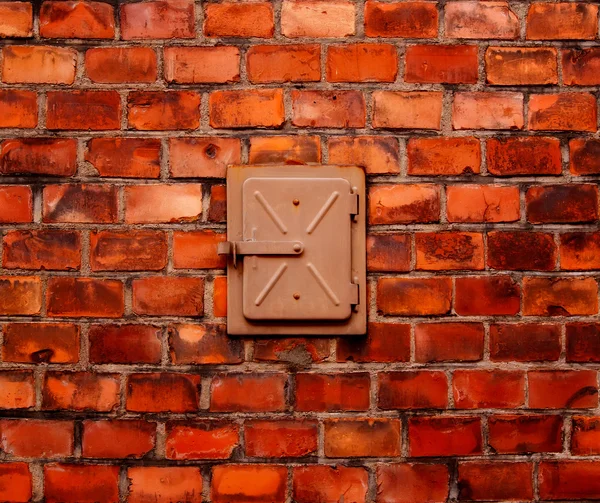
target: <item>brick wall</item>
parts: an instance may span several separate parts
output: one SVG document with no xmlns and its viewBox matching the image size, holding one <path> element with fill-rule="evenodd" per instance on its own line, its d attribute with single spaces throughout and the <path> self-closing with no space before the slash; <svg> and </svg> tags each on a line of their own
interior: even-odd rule
<svg viewBox="0 0 600 503">
<path fill-rule="evenodd" d="M 50 1 L 0 1 L 0 229 L 1 233 L 0 306 L 0 501 L 53 503 L 170 502 L 429 503 L 449 500 L 587 500 L 600 498 L 600 452 L 598 278 L 600 247 L 598 219 L 600 45 L 598 39 L 598 2 L 301 0 L 199 2 L 194 0 Z M 371 306 L 368 337 L 356 339 L 230 339 L 225 335 L 226 281 L 216 246 L 225 237 L 225 169 L 231 163 L 305 163 L 354 163 L 366 166 L 369 183 L 368 262 Z"/>
</svg>

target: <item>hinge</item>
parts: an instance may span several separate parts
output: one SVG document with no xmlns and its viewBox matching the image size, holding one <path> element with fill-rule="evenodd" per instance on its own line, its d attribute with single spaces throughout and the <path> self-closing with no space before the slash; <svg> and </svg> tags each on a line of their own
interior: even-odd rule
<svg viewBox="0 0 600 503">
<path fill-rule="evenodd" d="M 355 216 L 359 214 L 359 195 L 356 193 L 351 193 L 350 196 L 350 214 L 351 216 Z"/>
<path fill-rule="evenodd" d="M 356 277 L 354 281 L 350 284 L 351 291 L 350 289 L 350 305 L 355 306 L 359 305 L 360 301 L 359 288 L 358 280 Z"/>
</svg>

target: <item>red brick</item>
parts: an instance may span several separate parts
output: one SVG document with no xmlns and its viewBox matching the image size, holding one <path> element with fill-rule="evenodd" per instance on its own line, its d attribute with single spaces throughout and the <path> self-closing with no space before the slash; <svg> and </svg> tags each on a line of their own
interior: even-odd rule
<svg viewBox="0 0 600 503">
<path fill-rule="evenodd" d="M 227 316 L 227 278 L 223 276 L 219 276 L 214 278 L 213 283 L 213 315 L 216 317 L 223 317 Z"/>
<path fill-rule="evenodd" d="M 569 141 L 570 159 L 570 172 L 576 175 L 587 175 L 600 174 L 600 140 L 592 138 L 586 139 L 573 139 Z"/>
<path fill-rule="evenodd" d="M 209 94 L 209 111 L 211 127 L 216 128 L 281 127 L 285 120 L 283 94 L 281 89 L 248 89 L 244 90 L 216 91 Z"/>
<path fill-rule="evenodd" d="M 150 325 L 103 325 L 92 325 L 89 329 L 88 335 L 89 343 L 89 358 L 92 363 L 105 364 L 160 363 L 161 359 L 161 328 Z"/>
<path fill-rule="evenodd" d="M 124 40 L 141 39 L 195 38 L 195 13 L 193 0 L 155 0 L 122 5 L 120 9 L 121 35 Z"/>
<path fill-rule="evenodd" d="M 182 183 L 180 184 L 166 184 L 129 186 L 125 187 L 125 222 L 129 224 L 134 223 L 160 223 L 193 222 L 198 220 L 202 212 L 202 185 L 194 183 Z"/>
<path fill-rule="evenodd" d="M 553 48 L 498 47 L 489 47 L 485 52 L 486 82 L 492 85 L 545 85 L 558 83 L 557 56 L 557 51 Z"/>
<path fill-rule="evenodd" d="M 221 223 L 226 222 L 227 218 L 226 189 L 226 185 L 212 185 L 209 206 L 208 217 L 208 221 Z"/>
<path fill-rule="evenodd" d="M 76 325 L 64 323 L 11 323 L 3 326 L 3 335 L 2 358 L 4 362 L 29 363 L 76 363 L 79 359 L 80 336 L 79 329 Z"/>
<path fill-rule="evenodd" d="M 279 373 L 266 373 L 264 374 L 228 374 L 218 375 L 213 378 L 211 389 L 211 399 L 210 410 L 214 412 L 274 412 L 286 410 L 286 391 L 287 375 Z"/>
<path fill-rule="evenodd" d="M 10 269 L 34 269 L 57 270 L 79 270 L 81 261 L 81 245 L 79 232 L 58 230 L 25 230 L 23 231 L 8 231 L 3 238 L 4 253 L 3 258 L 3 267 Z"/>
<path fill-rule="evenodd" d="M 414 503 L 418 502 L 441 503 L 446 502 L 449 494 L 449 473 L 448 466 L 444 464 L 398 463 L 378 464 L 376 469 L 377 487 L 377 503 Z"/>
<path fill-rule="evenodd" d="M 115 35 L 115 19 L 114 7 L 106 3 L 97 1 L 65 1 L 49 0 L 42 3 L 39 17 L 40 27 L 40 35 L 44 38 L 60 38 L 67 39 L 71 38 L 92 39 L 112 39 Z"/>
<path fill-rule="evenodd" d="M 563 371 L 528 371 L 529 391 L 529 408 L 535 408 L 557 409 L 594 408 L 598 407 L 598 393 L 597 372 L 590 370 L 567 370 Z"/>
<path fill-rule="evenodd" d="M 0 19 L 3 19 L 0 23 L 0 38 L 31 37 L 33 28 L 33 7 L 31 3 L 11 0 L 11 1 L 0 2 Z"/>
<path fill-rule="evenodd" d="M 400 173 L 399 146 L 396 138 L 384 136 L 359 136 L 355 137 L 343 136 L 339 137 L 337 136 L 328 138 L 329 158 L 329 162 L 333 164 L 346 165 L 355 165 L 364 166 L 367 174 L 379 174 Z"/>
<path fill-rule="evenodd" d="M 36 315 L 40 313 L 42 301 L 42 285 L 39 277 L 20 276 L 0 276 L 0 315 Z"/>
<path fill-rule="evenodd" d="M 131 374 L 128 379 L 126 407 L 128 411 L 139 412 L 169 412 L 176 413 L 197 412 L 201 388 L 201 377 L 196 374 L 162 373 L 141 373 L 139 374 Z"/>
<path fill-rule="evenodd" d="M 249 159 L 249 163 L 254 164 L 267 164 L 271 163 L 296 164 L 317 163 L 321 161 L 321 152 L 320 139 L 318 136 L 297 135 L 297 136 L 250 136 Z M 331 145 L 330 148 L 330 163 L 336 163 L 331 157 Z"/>
<path fill-rule="evenodd" d="M 169 339 L 172 363 L 177 364 L 234 364 L 241 363 L 244 358 L 244 347 L 242 341 L 227 337 L 225 325 L 221 324 L 206 323 L 201 325 L 176 325 L 169 328 Z"/>
<path fill-rule="evenodd" d="M 368 473 L 363 467 L 356 467 L 313 465 L 307 466 L 295 467 L 293 471 L 293 500 L 298 503 L 337 503 L 342 500 L 357 503 L 365 503 L 368 486 Z"/>
<path fill-rule="evenodd" d="M 539 481 L 539 496 L 541 500 L 583 500 L 588 501 L 594 499 L 600 499 L 600 465 L 595 461 L 547 461 L 540 463 L 538 479 Z"/>
<path fill-rule="evenodd" d="M 91 231 L 90 236 L 90 266 L 93 271 L 121 271 L 160 270 L 167 265 L 167 235 L 161 231 L 134 230 L 120 231 L 107 231 Z"/>
<path fill-rule="evenodd" d="M 156 441 L 156 423 L 147 422 L 142 420 L 87 420 L 83 422 L 82 447 L 82 456 L 88 458 L 141 458 L 153 449 Z"/>
<path fill-rule="evenodd" d="M 296 377 L 296 399 L 295 410 L 300 411 L 311 411 L 326 412 L 368 410 L 370 401 L 370 379 L 368 373 L 321 374 L 307 373 L 298 373 Z"/>
<path fill-rule="evenodd" d="M 385 315 L 408 316 L 426 316 L 447 314 L 450 310 L 452 298 L 452 282 L 450 278 L 380 278 L 377 283 L 377 306 L 378 312 Z"/>
<path fill-rule="evenodd" d="M 537 2 L 531 4 L 527 16 L 527 40 L 575 40 L 579 39 L 592 40 L 596 38 L 598 29 L 598 6 L 583 2 L 545 3 Z"/>
<path fill-rule="evenodd" d="M 428 233 L 415 233 L 416 270 L 480 270 L 484 268 L 484 248 L 483 235 L 479 233 L 455 232 L 428 232 Z"/>
<path fill-rule="evenodd" d="M 250 2 L 242 3 L 230 1 L 219 3 L 206 3 L 203 30 L 206 37 L 243 37 L 272 38 L 274 31 L 274 18 L 273 7 L 270 2 Z"/>
<path fill-rule="evenodd" d="M 25 503 L 31 500 L 32 494 L 32 476 L 27 463 L 4 463 L 0 464 L 0 498 L 4 501 L 10 501 L 14 503 Z"/>
<path fill-rule="evenodd" d="M 4 371 L 0 373 L 0 409 L 26 409 L 34 407 L 36 395 L 33 372 L 17 371 Z"/>
<path fill-rule="evenodd" d="M 45 186 L 43 190 L 43 213 L 42 218 L 44 223 L 114 223 L 117 219 L 117 212 L 118 200 L 116 187 L 111 185 L 62 184 Z"/>
<path fill-rule="evenodd" d="M 225 178 L 227 165 L 241 164 L 241 144 L 239 139 L 235 138 L 211 137 L 198 138 L 173 138 L 169 140 L 170 164 L 170 176 L 176 178 L 198 177 L 207 178 Z"/>
<path fill-rule="evenodd" d="M 472 361 L 478 361 L 483 358 L 484 336 L 484 329 L 482 324 L 476 323 L 419 323 L 415 328 L 415 361 L 422 363 L 453 361 L 467 362 Z"/>
<path fill-rule="evenodd" d="M 506 92 L 458 92 L 454 97 L 452 113 L 452 124 L 454 130 L 468 129 L 513 130 L 522 129 L 524 124 L 523 105 L 523 97 L 522 93 Z"/>
<path fill-rule="evenodd" d="M 292 95 L 292 124 L 301 127 L 342 128 L 360 128 L 365 126 L 366 108 L 365 100 L 362 92 L 353 90 L 327 91 L 303 91 L 293 90 Z"/>
<path fill-rule="evenodd" d="M 391 457 L 400 455 L 401 433 L 401 422 L 397 419 L 330 419 L 325 421 L 324 427 L 325 443 L 325 456 L 336 458 L 345 457 L 349 458 L 360 457 Z"/>
<path fill-rule="evenodd" d="M 369 224 L 401 224 L 438 222 L 440 215 L 440 186 L 432 185 L 402 184 L 400 185 L 380 185 L 372 186 L 369 191 Z"/>
<path fill-rule="evenodd" d="M 0 128 L 35 128 L 38 124 L 37 101 L 37 93 L 32 91 L 22 90 L 7 89 L 5 90 L 0 90 Z"/>
<path fill-rule="evenodd" d="M 145 138 L 93 138 L 88 144 L 84 159 L 90 163 L 100 176 L 105 177 L 134 178 L 158 178 L 160 171 L 160 160 L 161 144 L 159 139 Z"/>
<path fill-rule="evenodd" d="M 6 185 L 0 185 L 0 223 L 26 223 L 32 221 L 33 211 L 33 198 L 30 186 Z"/>
<path fill-rule="evenodd" d="M 30 175 L 28 174 L 58 176 L 70 176 L 76 173 L 77 165 L 77 140 L 65 139 L 33 138 L 23 138 L 21 139 L 7 139 L 0 144 L 0 174 L 10 175 L 17 174 Z"/>
<path fill-rule="evenodd" d="M 77 372 L 47 372 L 44 377 L 42 400 L 42 410 L 61 410 L 111 412 L 119 405 L 119 397 L 120 383 L 118 374 L 102 374 L 81 371 Z"/>
<path fill-rule="evenodd" d="M 239 70 L 240 66 L 240 53 L 238 47 L 228 46 L 218 46 L 214 47 L 164 47 L 164 58 L 165 78 L 168 82 L 177 83 L 221 83 L 236 82 L 240 80 Z"/>
<path fill-rule="evenodd" d="M 253 83 L 288 82 L 315 82 L 320 80 L 321 75 L 320 62 L 320 45 L 259 45 L 250 47 L 247 52 L 247 60 L 246 67 L 249 81 Z"/>
<path fill-rule="evenodd" d="M 119 467 L 106 465 L 73 465 L 52 463 L 44 466 L 44 478 L 45 500 L 49 503 L 117 503 L 119 499 L 118 481 L 119 477 Z"/>
<path fill-rule="evenodd" d="M 200 277 L 175 277 L 158 276 L 134 279 L 132 284 L 133 290 L 133 312 L 139 315 L 171 316 L 202 316 L 204 309 L 203 303 L 204 291 L 204 279 Z"/>
<path fill-rule="evenodd" d="M 332 82 L 395 82 L 398 71 L 398 59 L 395 46 L 388 44 L 344 44 L 346 45 L 329 46 L 327 53 L 327 81 Z"/>
<path fill-rule="evenodd" d="M 600 233 L 594 232 L 574 232 L 560 235 L 561 269 L 566 270 L 587 270 L 600 269 Z"/>
<path fill-rule="evenodd" d="M 450 38 L 471 39 L 506 39 L 511 40 L 519 37 L 519 18 L 511 9 L 507 1 L 456 1 L 445 4 L 445 36 Z"/>
<path fill-rule="evenodd" d="M 47 311 L 49 317 L 93 317 L 118 318 L 123 315 L 124 307 L 124 296 L 123 283 L 118 280 L 93 278 L 65 277 L 54 277 L 48 279 L 47 294 Z"/>
<path fill-rule="evenodd" d="M 455 408 L 460 409 L 505 408 L 517 408 L 525 404 L 525 376 L 524 372 L 497 370 L 488 371 L 472 370 L 456 370 L 453 375 L 452 384 Z"/>
<path fill-rule="evenodd" d="M 244 502 L 252 502 L 267 501 L 271 503 L 281 503 L 285 501 L 286 490 L 287 470 L 286 466 L 268 465 L 256 465 L 221 465 L 212 468 L 211 487 L 211 502 L 216 503 L 229 503 L 233 501 Z"/>
<path fill-rule="evenodd" d="M 473 45 L 417 45 L 406 48 L 405 82 L 462 84 L 471 83 L 476 83 L 478 79 L 478 47 Z"/>
<path fill-rule="evenodd" d="M 337 362 L 352 361 L 359 363 L 366 362 L 407 362 L 410 358 L 410 325 L 390 323 L 370 322 L 368 326 L 366 338 L 342 338 L 337 341 Z"/>
<path fill-rule="evenodd" d="M 411 246 L 411 239 L 409 234 L 376 233 L 367 235 L 367 267 L 368 271 L 381 271 L 398 272 L 410 270 Z"/>
<path fill-rule="evenodd" d="M 598 313 L 598 286 L 595 278 L 553 278 L 530 277 L 523 280 L 523 314 L 527 316 L 563 316 L 592 315 Z"/>
<path fill-rule="evenodd" d="M 455 185 L 446 187 L 446 198 L 447 214 L 449 222 L 513 222 L 519 220 L 520 214 L 520 199 L 518 187 L 493 185 Z"/>
<path fill-rule="evenodd" d="M 151 83 L 157 80 L 157 64 L 156 53 L 152 48 L 140 47 L 119 48 L 103 47 L 88 49 L 85 54 L 85 61 L 86 73 L 91 82 L 102 83 Z"/>
<path fill-rule="evenodd" d="M 226 240 L 226 234 L 221 232 L 217 232 L 210 230 L 204 230 L 200 231 L 188 232 L 179 231 L 173 233 L 173 264 L 176 269 L 211 269 L 224 268 L 226 265 L 226 256 L 218 255 L 217 250 L 218 244 Z"/>
<path fill-rule="evenodd" d="M 374 128 L 399 129 L 428 129 L 439 130 L 441 125 L 442 103 L 442 92 L 423 92 L 375 91 L 372 96 L 373 100 L 373 115 L 372 124 Z M 406 5 L 410 2 L 405 2 L 397 5 Z M 385 5 L 395 5 L 393 4 L 381 4 Z"/>
<path fill-rule="evenodd" d="M 158 130 L 178 130 L 182 129 L 189 130 L 197 129 L 200 124 L 200 105 L 201 97 L 197 92 L 191 91 L 132 91 L 128 97 L 128 123 L 130 128 L 147 131 Z"/>
<path fill-rule="evenodd" d="M 121 116 L 121 105 L 119 93 L 110 90 L 102 91 L 74 90 L 72 91 L 48 91 L 47 96 L 47 112 L 46 125 L 47 129 L 64 130 L 120 130 Z"/>
<path fill-rule="evenodd" d="M 531 95 L 529 103 L 529 121 L 528 128 L 532 130 L 578 131 L 586 131 L 595 132 L 597 128 L 597 107 L 595 95 L 587 93 L 565 93 L 561 94 L 537 94 Z"/>
<path fill-rule="evenodd" d="M 239 444 L 239 435 L 238 426 L 232 423 L 182 422 L 174 422 L 167 425 L 166 456 L 169 459 L 185 460 L 190 459 L 228 459 Z"/>
<path fill-rule="evenodd" d="M 560 141 L 555 138 L 533 137 L 506 137 L 504 138 L 491 138 L 487 140 L 487 163 L 488 171 L 494 175 L 499 176 L 532 175 L 560 175 L 562 171 L 562 163 L 560 145 Z"/>
<path fill-rule="evenodd" d="M 566 359 L 568 362 L 593 363 L 600 362 L 600 325 L 596 323 L 572 323 L 566 325 Z"/>
<path fill-rule="evenodd" d="M 316 421 L 298 421 L 289 420 L 285 421 L 252 421 L 246 422 L 244 427 L 246 447 L 246 455 L 250 457 L 266 458 L 301 457 L 316 454 L 317 446 L 318 425 Z"/>
<path fill-rule="evenodd" d="M 490 326 L 490 360 L 495 361 L 504 361 L 508 362 L 515 361 L 521 362 L 538 361 L 557 361 L 561 352 L 561 340 L 560 329 L 559 325 L 547 324 L 519 323 L 517 324 L 494 324 Z"/>
<path fill-rule="evenodd" d="M 482 438 L 480 418 L 464 416 L 447 417 L 411 417 L 408 422 L 408 430 L 410 448 L 409 455 L 415 457 L 444 456 L 464 456 L 482 454 Z"/>
<path fill-rule="evenodd" d="M 8 46 L 3 49 L 2 74 L 2 82 L 9 83 L 65 84 L 69 85 L 73 84 L 75 78 L 77 59 L 77 53 L 76 49 L 50 46 Z"/>
<path fill-rule="evenodd" d="M 1 440 L 4 452 L 12 456 L 31 458 L 39 458 L 48 459 L 60 457 L 72 456 L 74 448 L 74 421 L 57 421 L 46 419 L 2 419 L 0 423 Z"/>
<path fill-rule="evenodd" d="M 413 371 L 409 372 L 387 372 L 378 374 L 379 387 L 378 394 L 378 407 L 385 410 L 400 409 L 443 409 L 447 407 L 448 397 L 448 384 L 446 376 L 443 372 Z"/>
<path fill-rule="evenodd" d="M 489 444 L 495 454 L 518 454 L 552 452 L 562 452 L 562 439 L 563 417 L 556 415 L 501 415 L 488 418 Z"/>
<path fill-rule="evenodd" d="M 198 466 L 181 467 L 167 466 L 161 467 L 141 466 L 139 467 L 129 467 L 127 472 L 129 482 L 127 503 L 147 503 L 151 501 L 155 503 L 167 503 L 178 501 L 189 503 L 202 503 L 202 491 L 203 483 L 202 474 Z"/>
<path fill-rule="evenodd" d="M 600 48 L 595 47 L 580 49 L 563 49 L 562 56 L 563 82 L 565 85 L 588 86 L 600 85 Z"/>
<path fill-rule="evenodd" d="M 511 501 L 527 501 L 533 499 L 533 464 L 524 462 L 500 462 L 478 461 L 476 462 L 460 462 L 458 466 L 458 485 L 459 493 L 458 498 L 462 500 L 479 501 L 496 500 Z"/>
<path fill-rule="evenodd" d="M 573 420 L 571 438 L 571 452 L 576 455 L 596 455 L 600 453 L 600 418 L 594 417 L 574 416 Z"/>
<path fill-rule="evenodd" d="M 330 357 L 330 340 L 325 338 L 321 339 L 311 337 L 306 339 L 300 338 L 289 338 L 257 339 L 254 343 L 253 360 L 261 362 L 283 362 L 298 366 L 303 366 L 312 363 L 319 363 L 324 361 Z"/>
<path fill-rule="evenodd" d="M 369 0 L 365 6 L 365 33 L 367 37 L 388 37 L 411 38 L 436 38 L 438 31 L 438 14 L 435 3 L 415 1 L 389 3 L 385 3 Z"/>
<path fill-rule="evenodd" d="M 469 277 L 457 278 L 455 282 L 455 312 L 460 315 L 481 315 L 485 316 L 496 315 L 514 315 L 520 311 L 520 286 L 509 276 L 491 276 L 489 277 Z"/>
<path fill-rule="evenodd" d="M 479 140 L 472 137 L 463 137 L 459 138 L 413 138 L 409 139 L 407 151 L 408 159 L 408 175 L 439 175 L 454 176 L 463 174 L 467 175 L 480 172 L 481 156 Z"/>
<path fill-rule="evenodd" d="M 557 252 L 553 234 L 528 231 L 497 231 L 488 233 L 488 265 L 492 268 L 500 270 L 534 270 L 549 271 L 555 268 Z"/>
<path fill-rule="evenodd" d="M 526 192 L 527 220 L 532 223 L 562 223 L 593 222 L 598 219 L 598 187 L 591 184 L 556 185 L 531 186 Z"/>
<path fill-rule="evenodd" d="M 356 7 L 352 2 L 344 0 L 284 0 L 281 15 L 281 30 L 283 35 L 288 38 L 308 37 L 313 38 L 340 38 L 355 35 L 355 21 Z"/>
</svg>

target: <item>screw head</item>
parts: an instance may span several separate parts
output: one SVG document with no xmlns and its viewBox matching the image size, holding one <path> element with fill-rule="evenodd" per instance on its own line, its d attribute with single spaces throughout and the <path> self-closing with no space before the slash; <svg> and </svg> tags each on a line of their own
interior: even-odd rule
<svg viewBox="0 0 600 503">
<path fill-rule="evenodd" d="M 294 299 L 297 300 L 300 298 L 300 294 L 298 293 L 294 293 L 293 296 Z"/>
</svg>

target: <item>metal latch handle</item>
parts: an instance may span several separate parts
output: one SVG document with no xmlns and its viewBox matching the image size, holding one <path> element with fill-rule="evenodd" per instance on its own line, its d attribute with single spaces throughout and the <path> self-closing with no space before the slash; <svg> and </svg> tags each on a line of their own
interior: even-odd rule
<svg viewBox="0 0 600 503">
<path fill-rule="evenodd" d="M 218 255 L 231 255 L 233 259 L 233 264 L 235 268 L 237 264 L 237 256 L 252 255 L 300 255 L 304 250 L 304 246 L 302 242 L 298 241 L 232 241 L 218 243 Z"/>
</svg>

